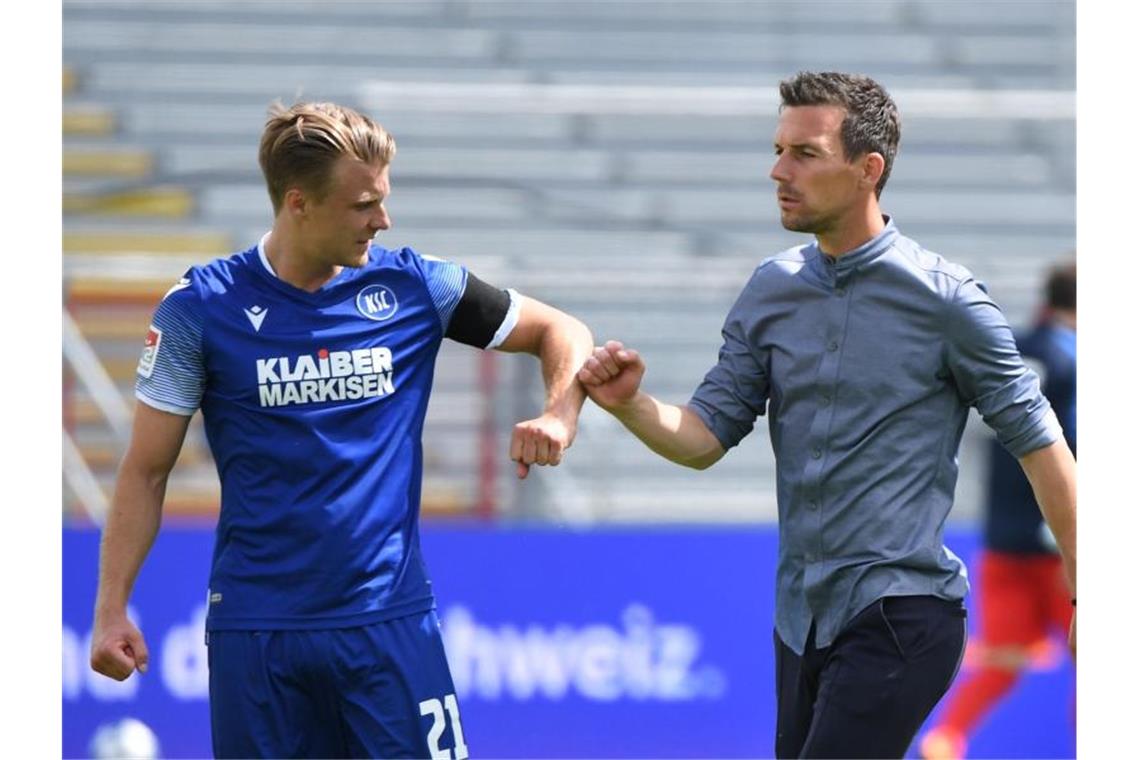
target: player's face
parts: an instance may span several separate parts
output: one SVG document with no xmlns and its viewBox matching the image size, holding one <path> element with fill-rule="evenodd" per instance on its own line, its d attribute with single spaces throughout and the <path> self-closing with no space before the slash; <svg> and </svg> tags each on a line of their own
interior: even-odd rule
<svg viewBox="0 0 1140 760">
<path fill-rule="evenodd" d="M 352 158 L 341 157 L 334 167 L 328 193 L 324 198 L 313 202 L 309 205 L 307 224 L 311 248 L 323 262 L 338 266 L 361 267 L 367 262 L 367 251 L 373 237 L 381 230 L 388 230 L 392 224 L 384 205 L 390 191 L 388 166 L 371 165 Z"/>
<path fill-rule="evenodd" d="M 776 183 L 776 190 L 782 225 L 789 230 L 820 235 L 832 232 L 841 226 L 848 215 L 854 211 L 861 192 L 859 182 L 861 175 L 860 162 L 845 159 L 840 130 L 846 112 L 841 106 L 798 106 L 785 108 L 780 116 L 774 142 L 776 160 L 769 175 Z"/>
</svg>

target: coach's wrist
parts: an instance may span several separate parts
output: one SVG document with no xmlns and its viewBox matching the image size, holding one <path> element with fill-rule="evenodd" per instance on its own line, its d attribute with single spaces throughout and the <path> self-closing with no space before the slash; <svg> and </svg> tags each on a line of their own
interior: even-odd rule
<svg viewBox="0 0 1140 760">
<path fill-rule="evenodd" d="M 636 424 L 650 413 L 653 406 L 651 396 L 638 389 L 632 396 L 619 402 L 602 406 L 603 409 L 627 426 Z"/>
</svg>

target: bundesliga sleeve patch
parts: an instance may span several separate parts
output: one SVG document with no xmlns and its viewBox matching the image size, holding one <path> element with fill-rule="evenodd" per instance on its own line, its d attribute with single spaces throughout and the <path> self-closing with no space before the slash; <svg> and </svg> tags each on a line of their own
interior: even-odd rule
<svg viewBox="0 0 1140 760">
<path fill-rule="evenodd" d="M 158 354 L 162 336 L 162 331 L 153 325 L 151 325 L 145 338 L 143 351 L 138 365 L 137 374 L 145 378 L 150 378 L 153 372 Z"/>
</svg>

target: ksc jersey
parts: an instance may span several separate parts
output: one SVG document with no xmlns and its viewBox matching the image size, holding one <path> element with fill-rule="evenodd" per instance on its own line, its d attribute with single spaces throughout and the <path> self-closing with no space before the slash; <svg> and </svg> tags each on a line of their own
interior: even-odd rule
<svg viewBox="0 0 1140 760">
<path fill-rule="evenodd" d="M 1043 553 L 1056 551 L 1055 541 L 1045 525 L 1031 486 L 1017 460 L 994 441 L 990 444 L 990 464 L 984 534 L 986 547 L 994 550 L 1015 553 Z M 1057 323 L 1047 322 L 1026 333 L 1017 336 L 1018 350 L 1041 379 L 1043 392 L 1048 399 L 1062 426 L 1064 438 L 1075 455 L 1076 451 L 1076 331 Z"/>
<path fill-rule="evenodd" d="M 312 294 L 276 278 L 261 246 L 191 270 L 168 292 L 156 311 L 139 366 L 136 396 L 148 406 L 189 416 L 199 407 L 221 482 L 221 505 L 209 585 L 208 630 L 348 627 L 425 611 L 435 604 L 420 551 L 418 527 L 422 471 L 421 437 L 438 349 L 469 283 L 504 299 L 490 346 L 500 343 L 517 319 L 517 298 L 490 289 L 457 264 L 419 256 L 410 249 L 391 251 L 372 245 L 366 266 L 346 269 Z"/>
</svg>

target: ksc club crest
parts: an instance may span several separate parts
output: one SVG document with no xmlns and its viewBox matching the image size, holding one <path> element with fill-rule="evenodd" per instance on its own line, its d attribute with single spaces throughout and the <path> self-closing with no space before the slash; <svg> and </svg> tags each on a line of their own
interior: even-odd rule
<svg viewBox="0 0 1140 760">
<path fill-rule="evenodd" d="M 386 321 L 395 315 L 398 306 L 394 292 L 386 286 L 380 285 L 372 285 L 360 291 L 356 298 L 356 307 L 363 316 L 374 321 Z"/>
</svg>

